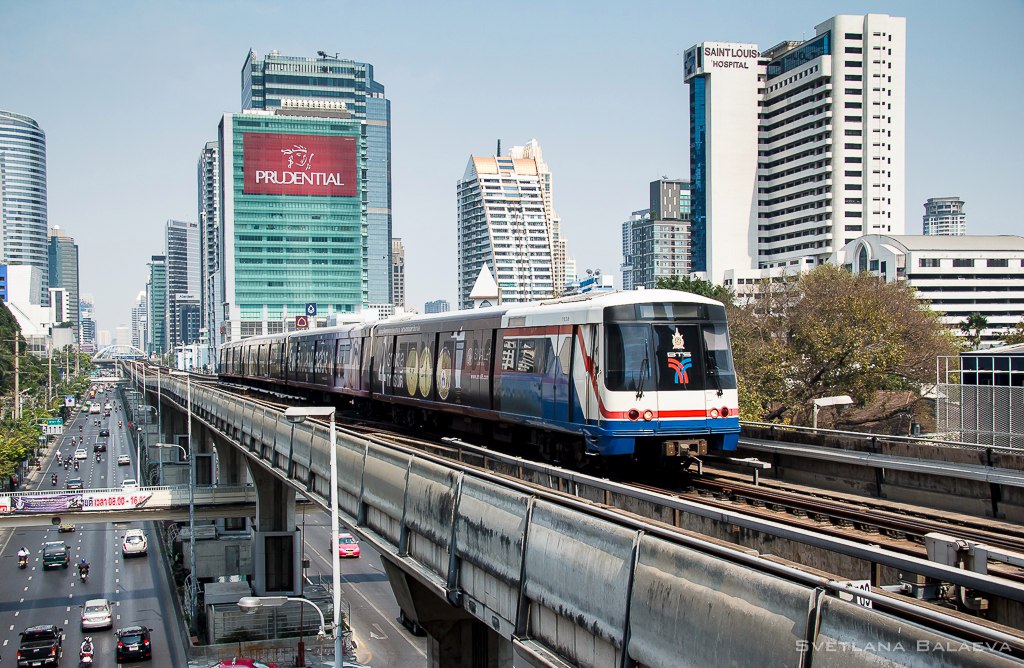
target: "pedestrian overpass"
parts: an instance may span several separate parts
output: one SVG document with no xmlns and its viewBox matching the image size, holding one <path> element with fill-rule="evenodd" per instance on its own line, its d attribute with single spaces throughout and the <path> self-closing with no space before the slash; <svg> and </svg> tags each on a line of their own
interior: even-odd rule
<svg viewBox="0 0 1024 668">
<path fill-rule="evenodd" d="M 164 520 L 185 521 L 189 520 L 189 489 L 187 485 L 170 486 L 73 490 L 46 490 L 0 494 L 0 528 L 68 524 L 78 525 L 96 523 Z M 200 520 L 253 515 L 257 498 L 256 489 L 250 485 L 196 487 L 194 494 L 195 518 Z"/>
</svg>

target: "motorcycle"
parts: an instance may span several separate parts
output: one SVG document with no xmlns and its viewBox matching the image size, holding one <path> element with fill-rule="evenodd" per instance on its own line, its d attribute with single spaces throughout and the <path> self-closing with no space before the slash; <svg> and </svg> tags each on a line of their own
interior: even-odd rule
<svg viewBox="0 0 1024 668">
<path fill-rule="evenodd" d="M 28 556 L 23 555 L 18 557 L 18 565 L 19 569 L 25 569 L 28 564 Z"/>
<path fill-rule="evenodd" d="M 57 483 L 57 474 L 52 474 L 51 479 L 51 483 L 54 487 Z"/>
<path fill-rule="evenodd" d="M 79 461 L 76 459 L 74 462 L 74 470 L 79 470 Z"/>
<path fill-rule="evenodd" d="M 83 583 L 87 582 L 88 576 L 88 570 L 82 569 L 79 570 L 80 581 Z"/>
<path fill-rule="evenodd" d="M 101 457 L 100 453 L 96 453 L 96 454 L 95 458 L 97 463 L 101 462 Z"/>
<path fill-rule="evenodd" d="M 93 665 L 94 648 L 91 642 L 87 645 L 83 644 L 80 648 L 80 665 L 89 666 Z"/>
</svg>

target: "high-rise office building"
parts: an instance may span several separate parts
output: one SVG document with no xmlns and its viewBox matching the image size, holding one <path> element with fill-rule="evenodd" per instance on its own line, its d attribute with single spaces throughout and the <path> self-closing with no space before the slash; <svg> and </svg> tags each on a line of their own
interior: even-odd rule
<svg viewBox="0 0 1024 668">
<path fill-rule="evenodd" d="M 318 322 L 332 315 L 357 312 L 367 304 L 367 261 L 365 197 L 368 185 L 363 179 L 368 149 L 363 137 L 364 121 L 351 116 L 342 103 L 293 100 L 272 111 L 251 111 L 224 115 L 219 127 L 219 153 L 221 165 L 221 253 L 220 282 L 224 305 L 217 308 L 217 336 L 228 342 L 255 335 L 277 333 L 293 328 L 296 316 L 305 316 L 307 304 L 317 304 Z M 386 252 L 390 259 L 390 237 Z"/>
<path fill-rule="evenodd" d="M 74 323 L 75 338 L 80 341 L 80 322 L 81 318 L 79 306 L 80 301 L 79 288 L 79 250 L 73 238 L 68 235 L 58 227 L 54 226 L 48 230 L 48 268 L 50 288 L 59 288 L 64 289 L 69 306 L 67 310 L 67 320 Z"/>
<path fill-rule="evenodd" d="M 215 325 L 217 309 L 223 302 L 220 286 L 220 211 L 219 207 L 220 185 L 220 171 L 218 145 L 215 141 L 206 144 L 200 154 L 197 167 L 198 203 L 197 209 L 200 233 L 201 256 L 200 297 L 201 322 L 200 331 L 201 342 L 206 344 L 208 359 L 216 359 L 215 350 L 224 341 Z"/>
<path fill-rule="evenodd" d="M 645 210 L 634 212 L 631 219 L 623 224 L 623 268 L 629 266 L 629 290 L 641 287 L 651 289 L 657 286 L 658 279 L 690 274 L 689 232 L 691 213 L 691 187 L 688 181 L 661 179 L 650 183 L 650 208 Z M 624 288 L 627 281 L 624 270 Z"/>
<path fill-rule="evenodd" d="M 42 306 L 49 305 L 49 265 L 47 241 L 47 182 L 45 134 L 33 118 L 0 109 L 0 264 L 36 266 L 40 269 L 42 281 L 39 295 Z"/>
<path fill-rule="evenodd" d="M 684 80 L 689 84 L 691 141 L 690 158 L 693 189 L 692 270 L 721 285 L 726 271 L 785 268 L 826 263 L 835 251 L 862 234 L 903 234 L 904 225 L 905 18 L 870 14 L 858 16 L 836 16 L 816 26 L 816 36 L 804 41 L 782 43 L 763 52 L 754 44 L 704 42 L 688 49 L 684 57 Z"/>
<path fill-rule="evenodd" d="M 400 238 L 392 238 L 392 296 L 391 303 L 397 308 L 405 308 L 405 259 L 404 246 Z"/>
<path fill-rule="evenodd" d="M 443 299 L 429 301 L 425 303 L 424 312 L 425 314 L 440 313 L 450 311 L 450 305 L 448 301 Z"/>
<path fill-rule="evenodd" d="M 149 316 L 148 325 L 148 347 L 145 351 L 150 354 L 162 355 L 168 351 L 167 318 L 167 272 L 166 257 L 162 255 L 153 255 L 149 264 L 149 278 L 146 288 L 146 309 Z"/>
<path fill-rule="evenodd" d="M 168 338 L 167 343 L 167 351 L 174 350 L 177 346 L 195 343 L 198 338 L 197 316 L 193 312 L 199 309 L 201 285 L 201 257 L 199 224 L 194 222 L 170 220 L 166 222 L 165 235 L 165 249 L 167 280 L 167 293 L 166 318 Z M 195 331 L 189 330 L 181 320 L 182 313 L 186 313 L 191 319 Z M 179 304 L 188 304 L 188 309 L 184 312 Z"/>
<path fill-rule="evenodd" d="M 507 156 L 471 156 L 463 177 L 457 184 L 458 238 L 458 295 L 460 308 L 472 308 L 471 292 L 483 265 L 488 266 L 500 290 L 500 299 L 503 303 L 528 302 L 550 298 L 556 294 L 555 283 L 559 284 L 558 294 L 565 283 L 564 246 L 561 247 L 562 266 L 556 270 L 554 263 L 559 245 L 558 218 L 554 212 L 551 190 L 551 173 L 543 159 L 539 144 L 534 139 L 527 146 L 511 148 Z"/>
<path fill-rule="evenodd" d="M 136 301 L 131 310 L 131 345 L 141 350 L 146 351 L 148 344 L 148 315 L 146 295 L 146 291 L 141 291 L 137 297 Z"/>
<path fill-rule="evenodd" d="M 96 343 L 96 325 L 94 315 L 94 304 L 92 296 L 87 294 L 80 295 L 79 305 L 80 319 L 80 330 L 79 341 L 82 352 L 94 352 Z"/>
<path fill-rule="evenodd" d="M 963 209 L 965 202 L 958 197 L 943 197 L 939 198 L 930 198 L 924 203 L 925 211 L 923 219 L 923 235 L 928 236 L 963 236 L 967 234 L 967 229 L 966 215 Z"/>
<path fill-rule="evenodd" d="M 373 65 L 328 55 L 321 50 L 315 58 L 284 56 L 275 51 L 261 58 L 255 51 L 250 51 L 242 71 L 242 109 L 273 110 L 290 101 L 343 103 L 351 118 L 361 121 L 366 150 L 362 169 L 365 175 L 366 236 L 367 240 L 367 303 L 373 305 L 389 304 L 391 299 L 391 239 L 392 233 L 391 154 L 391 119 L 390 100 L 386 99 L 384 85 L 375 80 Z"/>
</svg>

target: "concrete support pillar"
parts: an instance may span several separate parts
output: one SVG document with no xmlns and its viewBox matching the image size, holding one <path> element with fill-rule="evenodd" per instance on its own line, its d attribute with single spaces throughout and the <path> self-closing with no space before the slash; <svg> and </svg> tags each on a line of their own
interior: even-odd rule
<svg viewBox="0 0 1024 668">
<path fill-rule="evenodd" d="M 257 491 L 256 525 L 253 532 L 253 559 L 254 575 L 252 584 L 256 595 L 298 595 L 301 590 L 301 537 L 295 523 L 295 492 L 257 465 L 252 465 L 249 470 Z"/>
<path fill-rule="evenodd" d="M 218 443 L 215 440 L 214 444 L 217 455 L 220 480 L 221 485 L 236 485 L 245 484 L 247 480 L 247 470 L 245 458 L 239 448 L 229 443 Z"/>
<path fill-rule="evenodd" d="M 428 643 L 428 667 L 433 668 L 496 668 L 512 665 L 513 653 L 512 644 L 486 625 L 460 608 L 455 607 L 403 571 L 399 565 L 382 555 L 382 562 L 400 608 L 407 619 L 417 622 L 430 636 Z"/>
</svg>

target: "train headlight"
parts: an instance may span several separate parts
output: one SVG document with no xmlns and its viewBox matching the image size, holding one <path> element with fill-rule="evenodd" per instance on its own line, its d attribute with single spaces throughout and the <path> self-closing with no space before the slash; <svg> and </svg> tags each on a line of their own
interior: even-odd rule
<svg viewBox="0 0 1024 668">
<path fill-rule="evenodd" d="M 632 421 L 636 421 L 640 415 L 638 409 L 630 409 L 627 414 L 628 418 Z"/>
<path fill-rule="evenodd" d="M 718 418 L 719 416 L 719 410 L 716 408 L 712 408 L 709 413 L 711 418 Z"/>
<path fill-rule="evenodd" d="M 643 414 L 643 418 L 647 421 L 653 420 L 654 414 L 650 409 L 647 410 L 645 410 Z"/>
</svg>

